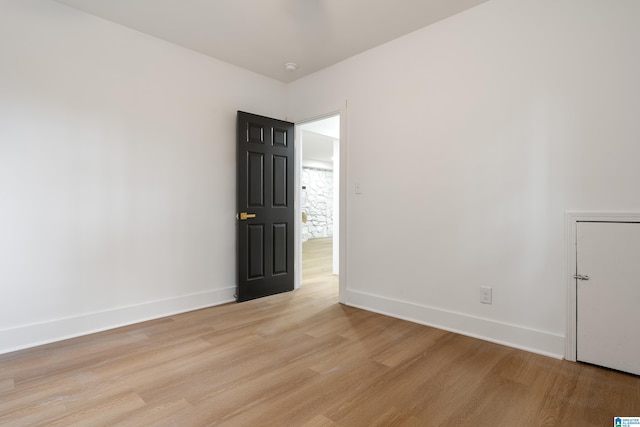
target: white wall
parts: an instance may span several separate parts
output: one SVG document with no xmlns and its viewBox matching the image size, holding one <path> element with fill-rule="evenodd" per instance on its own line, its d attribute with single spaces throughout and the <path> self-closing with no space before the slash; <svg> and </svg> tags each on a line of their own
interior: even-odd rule
<svg viewBox="0 0 640 427">
<path fill-rule="evenodd" d="M 640 211 L 640 166 L 640 78 L 640 3 L 635 0 L 492 0 L 468 11 L 374 49 L 289 85 L 289 119 L 298 120 L 328 112 L 347 99 L 347 169 L 346 303 L 554 356 L 563 356 L 566 319 L 566 250 L 564 223 L 565 211 Z M 479 304 L 479 286 L 493 286 L 493 305 Z M 354 183 L 360 183 L 364 194 L 354 195 Z"/>
<path fill-rule="evenodd" d="M 0 352 L 231 300 L 235 289 L 235 116 L 238 109 L 284 119 L 287 86 L 280 83 L 46 0 L 0 0 Z"/>
</svg>

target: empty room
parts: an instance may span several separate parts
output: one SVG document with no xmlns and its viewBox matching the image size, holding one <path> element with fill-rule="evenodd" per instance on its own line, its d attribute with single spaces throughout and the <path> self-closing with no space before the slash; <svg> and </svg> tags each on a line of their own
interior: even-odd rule
<svg viewBox="0 0 640 427">
<path fill-rule="evenodd" d="M 640 425 L 640 166 L 640 1 L 631 0 L 0 0 L 0 425 L 361 426 L 579 426 Z M 313 151 L 303 138 L 329 143 L 321 165 L 309 161 Z M 326 182 L 307 188 L 307 175 L 323 176 Z M 317 123 L 333 122 L 333 130 L 324 136 Z M 326 232 L 309 237 L 309 228 L 321 223 Z"/>
</svg>

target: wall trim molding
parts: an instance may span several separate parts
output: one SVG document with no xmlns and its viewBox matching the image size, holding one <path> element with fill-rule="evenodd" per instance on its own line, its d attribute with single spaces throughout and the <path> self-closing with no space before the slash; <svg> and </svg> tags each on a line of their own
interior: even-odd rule
<svg viewBox="0 0 640 427">
<path fill-rule="evenodd" d="M 362 292 L 350 290 L 347 291 L 346 305 L 413 322 L 459 334 L 559 359 L 563 358 L 563 351 L 565 344 L 565 337 L 560 335 L 464 314 Z"/>
<path fill-rule="evenodd" d="M 142 322 L 223 304 L 235 301 L 234 295 L 236 286 L 149 302 L 102 311 L 26 325 L 0 330 L 0 354 L 6 353 L 73 338 Z"/>
</svg>

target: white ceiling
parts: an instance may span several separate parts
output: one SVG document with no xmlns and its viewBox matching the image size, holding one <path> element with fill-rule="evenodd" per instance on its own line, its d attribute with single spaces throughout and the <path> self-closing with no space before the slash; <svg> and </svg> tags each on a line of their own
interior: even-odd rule
<svg viewBox="0 0 640 427">
<path fill-rule="evenodd" d="M 289 82 L 374 47 L 482 3 L 488 0 L 54 0 L 61 3 L 204 54 L 284 82 Z M 294 72 L 285 71 L 284 64 L 288 62 L 296 62 L 300 67 Z"/>
<path fill-rule="evenodd" d="M 332 116 L 300 125 L 300 129 L 302 133 L 302 158 L 303 164 L 311 162 L 322 164 L 328 168 L 332 168 L 333 158 L 333 140 L 339 140 L 340 126 L 340 116 Z"/>
<path fill-rule="evenodd" d="M 334 116 L 331 116 L 305 123 L 301 125 L 301 129 L 307 131 L 327 136 L 334 139 L 339 139 L 340 135 L 340 118 L 339 114 Z"/>
</svg>

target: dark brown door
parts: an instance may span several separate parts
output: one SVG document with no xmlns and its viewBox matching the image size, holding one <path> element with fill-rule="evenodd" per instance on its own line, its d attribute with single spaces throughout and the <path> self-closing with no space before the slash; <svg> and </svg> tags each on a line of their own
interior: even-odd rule
<svg viewBox="0 0 640 427">
<path fill-rule="evenodd" d="M 294 151 L 294 124 L 287 122 L 238 111 L 237 121 L 237 154 L 238 262 L 239 279 L 237 297 L 239 302 L 293 290 L 294 286 Z"/>
</svg>

